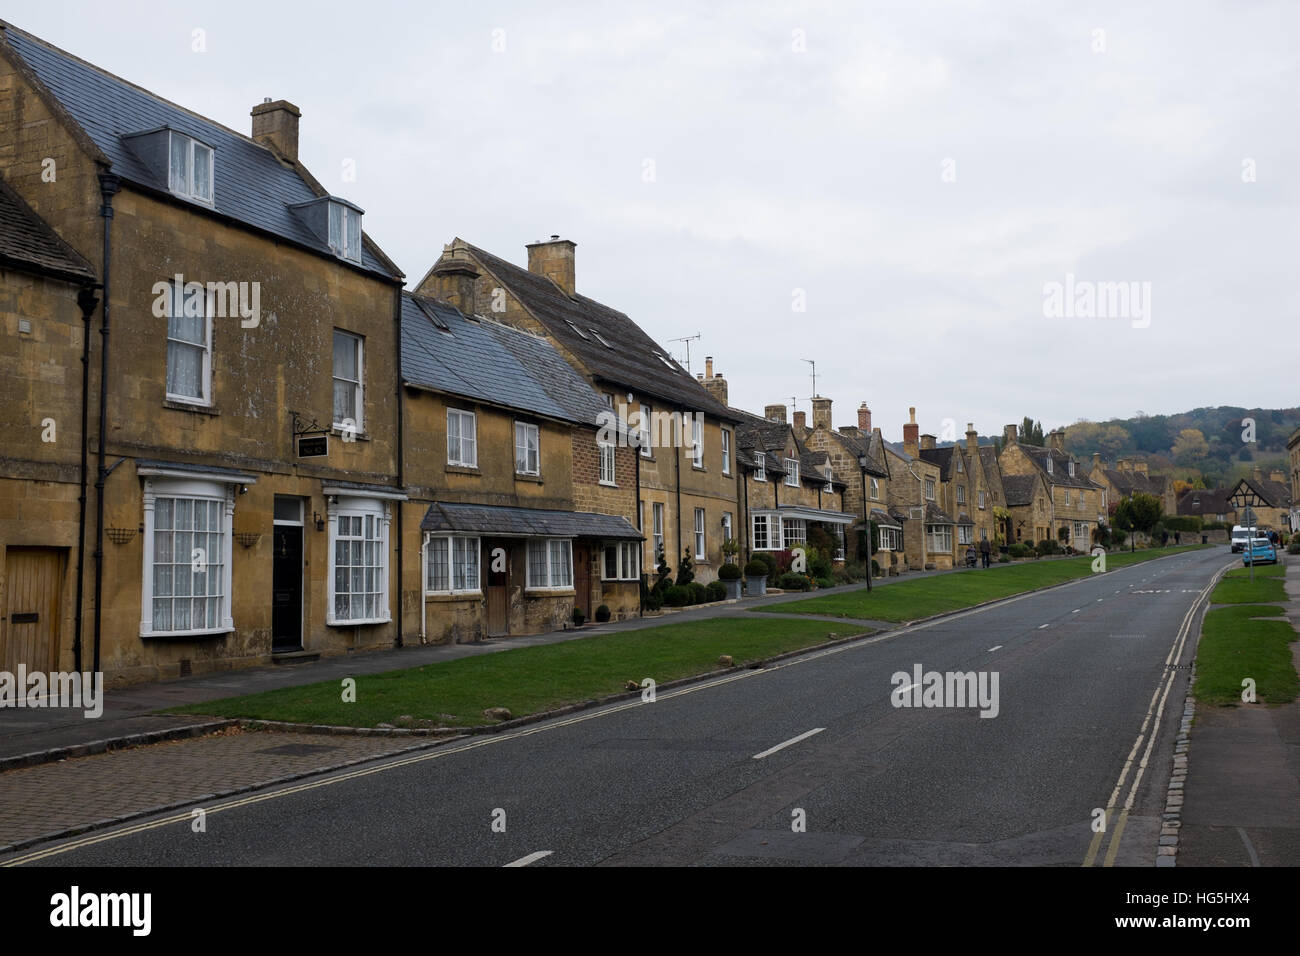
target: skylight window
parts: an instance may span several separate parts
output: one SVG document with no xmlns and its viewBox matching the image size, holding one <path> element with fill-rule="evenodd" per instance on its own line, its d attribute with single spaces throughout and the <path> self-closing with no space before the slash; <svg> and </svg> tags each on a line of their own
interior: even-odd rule
<svg viewBox="0 0 1300 956">
<path fill-rule="evenodd" d="M 592 328 L 591 334 L 603 345 L 607 348 L 612 350 L 613 346 L 598 332 Z"/>
<path fill-rule="evenodd" d="M 584 340 L 588 340 L 589 336 L 580 328 L 575 323 L 566 320 L 571 329 Z"/>
<path fill-rule="evenodd" d="M 213 202 L 213 178 L 214 150 L 189 136 L 170 130 L 169 159 L 169 187 L 172 192 L 185 197 L 209 204 Z"/>
</svg>

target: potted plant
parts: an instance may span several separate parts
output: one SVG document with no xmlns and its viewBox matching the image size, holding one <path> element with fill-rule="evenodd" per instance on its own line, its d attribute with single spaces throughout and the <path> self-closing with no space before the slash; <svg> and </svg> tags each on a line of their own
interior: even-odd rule
<svg viewBox="0 0 1300 956">
<path fill-rule="evenodd" d="M 741 598 L 741 583 L 742 571 L 740 567 L 729 561 L 722 564 L 718 572 L 718 580 L 726 587 L 726 599 L 731 600 Z"/>
<path fill-rule="evenodd" d="M 768 573 L 768 565 L 764 562 L 752 560 L 744 566 L 744 573 L 747 590 L 750 596 L 762 596 L 766 594 L 766 581 Z"/>
</svg>

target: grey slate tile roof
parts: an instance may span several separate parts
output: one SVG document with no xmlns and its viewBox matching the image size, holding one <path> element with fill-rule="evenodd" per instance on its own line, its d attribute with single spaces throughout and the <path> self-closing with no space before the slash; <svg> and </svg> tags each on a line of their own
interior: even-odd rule
<svg viewBox="0 0 1300 956">
<path fill-rule="evenodd" d="M 1179 515 L 1192 516 L 1204 516 L 1230 513 L 1237 510 L 1233 504 L 1227 500 L 1232 488 L 1215 488 L 1213 489 L 1196 489 L 1187 491 L 1177 502 L 1177 511 Z"/>
<path fill-rule="evenodd" d="M 732 414 L 627 315 L 581 294 L 570 297 L 548 278 L 466 243 L 467 248 L 483 267 L 515 295 L 546 328 L 549 333 L 584 364 L 595 377 L 676 405 L 687 411 L 701 412 L 715 419 L 734 420 Z M 570 322 L 582 330 L 586 337 L 572 329 Z M 590 333 L 594 332 L 608 344 L 608 348 Z M 667 364 L 655 356 L 665 356 Z"/>
<path fill-rule="evenodd" d="M 0 177 L 0 264 L 54 276 L 76 282 L 94 281 L 95 275 L 91 264 L 62 239 L 4 180 Z"/>
<path fill-rule="evenodd" d="M 469 399 L 530 412 L 557 419 L 596 427 L 600 413 L 608 407 L 546 339 L 490 320 L 467 318 L 451 304 L 405 292 L 402 299 L 402 377 L 406 382 Z M 435 324 L 435 319 L 446 328 L 445 332 Z"/>
<path fill-rule="evenodd" d="M 931 503 L 927 503 L 925 507 L 925 522 L 928 524 L 943 524 L 952 525 L 956 523 L 946 512 L 935 504 Z"/>
<path fill-rule="evenodd" d="M 1069 474 L 1068 465 L 1072 457 L 1066 453 L 1049 448 L 1021 443 L 1020 447 L 1041 471 L 1044 477 L 1050 484 L 1065 487 L 1073 487 L 1085 489 L 1095 489 L 1099 487 L 1086 476 L 1081 463 L 1076 462 L 1076 473 L 1072 478 Z M 1053 471 L 1048 474 L 1046 462 L 1052 460 Z"/>
<path fill-rule="evenodd" d="M 1034 495 L 1039 486 L 1040 479 L 1038 475 L 1002 475 L 1002 483 L 1007 506 L 1024 506 L 1032 504 Z"/>
<path fill-rule="evenodd" d="M 288 207 L 320 197 L 301 173 L 282 163 L 268 147 L 125 81 L 6 23 L 1 35 L 111 163 L 112 171 L 128 182 L 170 195 L 167 183 L 130 148 L 125 136 L 167 127 L 192 137 L 214 148 L 214 209 L 218 213 L 336 259 L 326 242 L 320 240 Z M 397 277 L 401 272 L 365 237 L 360 267 L 384 276 Z M 195 209 L 209 208 L 194 202 Z"/>
<path fill-rule="evenodd" d="M 896 518 L 885 511 L 874 507 L 871 511 L 871 519 L 884 527 L 896 528 L 901 530 L 902 526 Z"/>
<path fill-rule="evenodd" d="M 1103 469 L 1103 473 L 1120 495 L 1126 497 L 1136 493 L 1144 493 L 1160 497 L 1164 495 L 1168 479 L 1164 476 L 1151 476 L 1138 471 L 1113 469 Z"/>
<path fill-rule="evenodd" d="M 865 456 L 868 460 L 866 472 L 877 477 L 889 477 L 888 469 L 884 462 L 883 440 L 875 432 L 863 433 L 855 427 L 845 426 L 834 432 L 827 432 L 841 442 L 849 453 L 858 458 Z"/>
<path fill-rule="evenodd" d="M 434 533 L 468 533 L 509 537 L 550 537 L 565 538 L 586 537 L 612 539 L 643 540 L 643 536 L 624 517 L 604 514 L 453 503 L 433 503 L 420 523 L 422 531 Z"/>
</svg>

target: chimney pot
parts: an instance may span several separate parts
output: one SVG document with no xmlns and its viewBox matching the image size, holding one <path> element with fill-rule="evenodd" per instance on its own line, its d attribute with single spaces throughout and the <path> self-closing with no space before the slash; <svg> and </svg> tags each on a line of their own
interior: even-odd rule
<svg viewBox="0 0 1300 956">
<path fill-rule="evenodd" d="M 872 430 L 871 417 L 871 411 L 866 402 L 861 402 L 858 411 L 858 428 L 865 432 L 869 432 Z"/>
<path fill-rule="evenodd" d="M 712 356 L 706 356 L 705 363 L 705 378 L 710 379 L 714 378 L 713 367 L 713 360 Z"/>
</svg>

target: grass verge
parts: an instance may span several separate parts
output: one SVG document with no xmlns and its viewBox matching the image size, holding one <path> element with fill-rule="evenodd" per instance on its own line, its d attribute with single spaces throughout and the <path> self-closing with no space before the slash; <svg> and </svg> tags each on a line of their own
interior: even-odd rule
<svg viewBox="0 0 1300 956">
<path fill-rule="evenodd" d="M 471 726 L 497 722 L 482 715 L 486 708 L 506 707 L 515 718 L 625 691 L 625 682 L 650 677 L 659 684 L 716 670 L 719 655 L 730 655 L 737 666 L 857 633 L 863 629 L 817 621 L 736 619 L 731 617 L 687 622 L 474 656 L 356 678 L 356 702 L 343 703 L 339 681 L 330 681 L 186 706 L 169 712 L 360 727 L 389 723 L 401 726 Z"/>
<path fill-rule="evenodd" d="M 959 610 L 978 604 L 1085 577 L 1092 573 L 1092 556 L 1028 562 L 988 570 L 974 569 L 890 584 L 868 592 L 864 589 L 800 601 L 752 609 L 755 613 L 798 613 L 895 622 L 908 621 Z M 1208 547 L 1197 545 L 1110 554 L 1106 556 L 1108 571 L 1174 554 Z"/>
<path fill-rule="evenodd" d="M 1285 602 L 1289 600 L 1281 576 L 1260 576 L 1258 568 L 1255 581 L 1251 582 L 1248 576 L 1237 576 L 1237 572 L 1231 572 L 1222 579 L 1211 594 L 1210 604 L 1261 604 L 1275 602 Z"/>
<path fill-rule="evenodd" d="M 1300 690 L 1300 679 L 1293 664 L 1289 644 L 1298 637 L 1295 631 L 1287 621 L 1257 620 L 1262 617 L 1281 617 L 1282 608 L 1266 605 L 1235 605 L 1211 610 L 1206 614 L 1197 654 L 1194 693 L 1198 701 L 1232 706 L 1242 702 L 1243 680 L 1249 678 L 1255 681 L 1255 692 L 1258 700 L 1274 706 L 1293 701 Z"/>
</svg>

